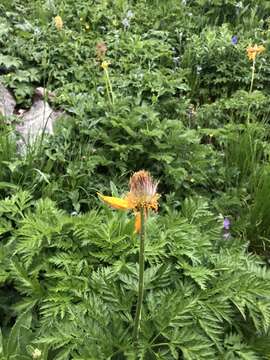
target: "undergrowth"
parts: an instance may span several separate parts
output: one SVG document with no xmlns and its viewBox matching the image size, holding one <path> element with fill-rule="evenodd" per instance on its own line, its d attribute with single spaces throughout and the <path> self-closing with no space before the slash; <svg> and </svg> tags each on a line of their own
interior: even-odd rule
<svg viewBox="0 0 270 360">
<path fill-rule="evenodd" d="M 12 91 L 17 103 L 14 116 L 7 118 L 1 115 L 0 140 L 0 359 L 84 360 L 221 359 L 270 359 L 269 336 L 269 248 L 270 169 L 269 164 L 269 31 L 270 21 L 268 1 L 146 0 L 67 1 L 43 0 L 32 1 L 2 0 L 0 6 L 0 81 Z M 138 242 L 132 217 L 100 208 L 95 192 L 118 196 L 125 193 L 127 180 L 133 172 L 144 168 L 159 180 L 160 211 L 147 223 L 145 293 L 141 323 L 141 337 L 136 354 L 131 344 L 138 283 Z M 55 125 L 53 136 L 45 135 L 20 154 L 18 146 L 19 135 L 15 128 L 20 119 L 16 114 L 21 109 L 27 109 L 32 105 L 34 90 L 39 85 L 55 93 L 51 106 L 65 112 Z M 256 43 L 266 48 L 256 59 L 256 70 L 254 74 L 246 49 Z M 54 16 L 61 16 L 64 27 L 55 27 Z M 223 219 L 229 221 L 228 229 L 224 229 Z"/>
<path fill-rule="evenodd" d="M 2 230 L 1 253 L 1 279 L 7 289 L 12 285 L 14 296 L 19 300 L 7 305 L 1 322 L 11 324 L 15 314 L 21 314 L 12 329 L 23 342 L 11 347 L 7 341 L 3 349 L 4 356 L 23 356 L 25 352 L 25 327 L 27 330 L 28 348 L 49 349 L 43 359 L 133 359 L 135 355 L 132 345 L 132 329 L 138 281 L 137 257 L 138 253 L 138 241 L 133 229 L 133 219 L 124 214 L 118 214 L 103 210 L 94 210 L 81 216 L 70 216 L 59 210 L 50 199 L 42 199 L 34 203 L 28 193 L 21 192 L 8 199 L 0 201 L 0 210 L 6 222 Z M 267 359 L 270 353 L 269 338 L 270 309 L 269 304 L 270 289 L 269 272 L 258 257 L 247 253 L 245 244 L 235 237 L 224 240 L 221 221 L 212 214 L 204 198 L 186 198 L 181 211 L 168 212 L 162 216 L 157 215 L 148 222 L 146 247 L 145 294 L 141 324 L 141 338 L 137 356 L 141 359 L 207 359 L 245 359 Z M 9 335 L 4 333 L 2 338 L 7 339 Z"/>
</svg>

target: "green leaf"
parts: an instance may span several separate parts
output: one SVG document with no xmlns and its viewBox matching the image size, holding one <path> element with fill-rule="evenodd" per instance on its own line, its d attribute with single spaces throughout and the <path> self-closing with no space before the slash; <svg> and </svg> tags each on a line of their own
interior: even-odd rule
<svg viewBox="0 0 270 360">
<path fill-rule="evenodd" d="M 17 69 L 18 68 L 22 65 L 22 61 L 21 60 L 11 56 L 7 55 L 0 54 L 0 65 L 2 65 L 6 67 L 8 69 L 13 68 Z"/>
</svg>

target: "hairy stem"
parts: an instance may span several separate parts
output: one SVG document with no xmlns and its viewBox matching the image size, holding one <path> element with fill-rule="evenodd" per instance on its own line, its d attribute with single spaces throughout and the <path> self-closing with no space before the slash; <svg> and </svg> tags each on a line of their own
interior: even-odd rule
<svg viewBox="0 0 270 360">
<path fill-rule="evenodd" d="M 145 231 L 145 218 L 144 209 L 142 208 L 141 207 L 140 212 L 141 227 L 140 232 L 140 242 L 139 263 L 139 280 L 138 293 L 138 297 L 136 309 L 136 313 L 134 323 L 134 329 L 133 336 L 135 345 L 137 344 L 139 336 L 139 331 L 141 316 L 142 304 L 143 300 L 144 282 L 144 253 Z"/>
</svg>

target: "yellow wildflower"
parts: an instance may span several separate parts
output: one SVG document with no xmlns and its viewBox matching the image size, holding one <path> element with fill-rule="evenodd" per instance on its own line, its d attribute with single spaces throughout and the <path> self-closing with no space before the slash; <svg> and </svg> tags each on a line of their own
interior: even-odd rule
<svg viewBox="0 0 270 360">
<path fill-rule="evenodd" d="M 108 61 L 104 61 L 101 63 L 101 67 L 105 70 L 107 70 L 110 64 L 110 62 Z"/>
<path fill-rule="evenodd" d="M 119 198 L 107 196 L 98 193 L 98 195 L 103 202 L 115 209 L 122 210 L 132 210 L 135 215 L 135 231 L 140 232 L 141 227 L 140 210 L 143 209 L 145 214 L 145 218 L 146 218 L 150 209 L 157 211 L 158 207 L 158 200 L 160 196 L 157 192 L 157 187 L 158 183 L 153 180 L 149 172 L 142 170 L 141 171 L 135 172 L 130 179 L 129 186 L 130 190 L 124 198 Z"/>
<path fill-rule="evenodd" d="M 62 16 L 57 15 L 54 19 L 55 27 L 56 27 L 58 31 L 62 30 L 63 26 L 63 21 L 61 17 Z"/>
<path fill-rule="evenodd" d="M 250 59 L 248 60 L 254 61 L 256 58 L 257 54 L 259 54 L 265 51 L 265 47 L 261 45 L 259 46 L 258 47 L 256 43 L 254 46 L 250 46 L 246 49 L 248 58 Z"/>
</svg>

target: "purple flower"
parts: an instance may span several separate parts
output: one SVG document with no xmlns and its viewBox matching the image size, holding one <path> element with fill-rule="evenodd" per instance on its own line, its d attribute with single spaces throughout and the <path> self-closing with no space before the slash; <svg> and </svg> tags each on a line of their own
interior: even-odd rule
<svg viewBox="0 0 270 360">
<path fill-rule="evenodd" d="M 225 217 L 223 223 L 223 227 L 225 230 L 229 230 L 230 226 L 230 220 L 229 219 Z"/>
<path fill-rule="evenodd" d="M 233 37 L 232 35 L 231 42 L 234 46 L 235 45 L 238 43 L 238 38 L 235 34 Z"/>
</svg>

